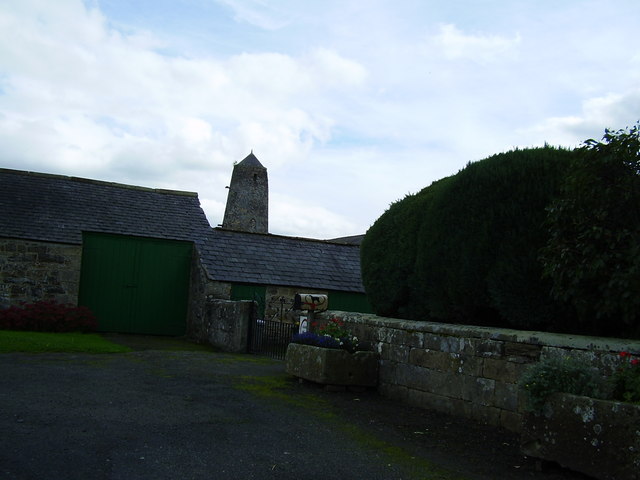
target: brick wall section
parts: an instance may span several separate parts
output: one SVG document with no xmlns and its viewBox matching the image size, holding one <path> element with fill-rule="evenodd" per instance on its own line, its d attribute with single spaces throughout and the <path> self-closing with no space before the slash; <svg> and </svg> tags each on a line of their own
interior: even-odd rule
<svg viewBox="0 0 640 480">
<path fill-rule="evenodd" d="M 516 384 L 529 364 L 550 355 L 568 355 L 580 358 L 598 368 L 605 374 L 609 374 L 618 362 L 618 352 L 625 350 L 640 355 L 640 341 L 611 339 L 447 324 L 390 319 L 368 314 L 330 311 L 320 315 L 321 319 L 337 316 L 343 319 L 350 330 L 362 341 L 371 342 L 380 356 L 378 389 L 381 394 L 413 405 L 471 419 L 519 433 L 526 399 Z"/>
<path fill-rule="evenodd" d="M 50 299 L 62 303 L 77 304 L 80 277 L 81 249 L 80 245 L 73 245 L 0 238 L 0 308 L 17 305 L 21 302 L 32 302 L 45 299 Z"/>
</svg>

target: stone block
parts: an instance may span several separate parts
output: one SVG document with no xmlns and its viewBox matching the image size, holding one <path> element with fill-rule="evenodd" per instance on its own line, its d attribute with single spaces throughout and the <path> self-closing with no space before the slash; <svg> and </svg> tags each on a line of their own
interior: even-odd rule
<svg viewBox="0 0 640 480">
<path fill-rule="evenodd" d="M 432 350 L 418 349 L 412 349 L 409 356 L 409 363 L 415 365 L 443 372 L 457 372 L 460 361 L 459 360 L 459 355 Z"/>
<path fill-rule="evenodd" d="M 464 380 L 461 398 L 474 404 L 486 406 L 493 405 L 495 393 L 495 380 L 491 379 L 471 377 L 472 376 L 461 376 Z"/>
<path fill-rule="evenodd" d="M 46 254 L 48 250 L 47 246 L 43 244 L 28 244 L 26 247 L 26 251 L 31 253 L 42 254 Z"/>
<path fill-rule="evenodd" d="M 422 390 L 428 390 L 433 371 L 425 368 L 407 364 L 398 364 L 398 383 L 407 386 L 407 387 Z"/>
<path fill-rule="evenodd" d="M 502 357 L 504 354 L 504 342 L 487 339 L 471 339 L 471 346 L 474 355 L 485 358 L 490 357 L 496 358 L 497 357 Z"/>
<path fill-rule="evenodd" d="M 406 345 L 401 345 L 385 343 L 381 343 L 379 350 L 381 359 L 396 361 L 394 362 L 409 363 L 409 357 L 410 347 Z"/>
<path fill-rule="evenodd" d="M 515 433 L 519 433 L 521 428 L 522 422 L 522 414 L 512 411 L 505 410 L 501 410 L 500 413 L 499 424 L 498 426 Z"/>
<path fill-rule="evenodd" d="M 499 408 L 514 412 L 518 411 L 519 394 L 518 396 L 519 389 L 516 383 L 507 383 L 496 380 L 494 392 L 494 405 Z"/>
<path fill-rule="evenodd" d="M 482 376 L 482 372 L 485 359 L 466 354 L 462 354 L 459 359 L 459 363 L 457 373 L 465 375 L 478 377 Z"/>
<path fill-rule="evenodd" d="M 546 403 L 543 412 L 524 414 L 521 435 L 521 450 L 526 455 L 558 463 L 563 466 L 601 480 L 639 480 L 640 473 L 640 405 L 608 401 L 565 394 L 553 394 Z"/>
<path fill-rule="evenodd" d="M 501 410 L 497 408 L 487 405 L 479 405 L 474 403 L 470 405 L 470 413 L 469 417 L 479 423 L 495 426 L 500 424 Z"/>
<path fill-rule="evenodd" d="M 455 375 L 426 368 L 413 366 L 411 369 L 406 371 L 407 375 L 404 383 L 408 388 L 440 395 L 453 398 L 462 398 L 464 386 L 464 376 L 460 375 Z"/>
<path fill-rule="evenodd" d="M 249 301 L 236 301 L 215 300 L 207 302 L 203 321 L 202 334 L 206 338 L 197 340 L 204 341 L 215 347 L 227 352 L 242 353 L 247 351 L 247 345 L 249 324 L 253 307 L 253 302 Z"/>
<path fill-rule="evenodd" d="M 451 398 L 447 396 L 424 391 L 408 389 L 406 400 L 409 404 L 417 407 L 441 412 L 453 415 L 460 414 L 462 411 L 463 402 L 459 399 Z"/>
<path fill-rule="evenodd" d="M 505 342 L 504 347 L 504 355 L 509 358 L 510 361 L 520 363 L 528 363 L 539 360 L 542 348 L 542 345 L 525 343 Z"/>
<path fill-rule="evenodd" d="M 468 352 L 468 349 L 472 347 L 469 341 L 463 337 L 459 337 L 446 335 L 440 335 L 429 333 L 424 333 L 424 348 L 431 350 L 439 351 L 447 353 L 455 353 Z"/>
<path fill-rule="evenodd" d="M 291 343 L 287 349 L 285 360 L 285 367 L 288 374 L 314 382 L 326 385 L 359 386 L 376 386 L 378 382 L 378 362 L 377 355 L 373 352 L 359 351 L 352 353 L 339 349 L 334 349 Z"/>
<path fill-rule="evenodd" d="M 400 364 L 397 362 L 381 359 L 379 363 L 379 382 L 382 384 L 394 385 L 398 385 L 400 376 L 398 372 Z"/>
<path fill-rule="evenodd" d="M 37 262 L 46 263 L 52 263 L 63 264 L 66 262 L 66 258 L 62 255 L 53 254 L 46 252 L 42 253 L 37 253 Z"/>
<path fill-rule="evenodd" d="M 411 347 L 416 347 L 421 348 L 424 344 L 424 334 L 420 332 L 382 327 L 378 329 L 378 336 L 377 340 L 386 343 L 398 345 L 405 345 Z"/>
<path fill-rule="evenodd" d="M 518 378 L 518 373 L 515 364 L 504 359 L 486 358 L 483 363 L 482 377 L 488 378 L 508 383 L 515 383 Z"/>
</svg>

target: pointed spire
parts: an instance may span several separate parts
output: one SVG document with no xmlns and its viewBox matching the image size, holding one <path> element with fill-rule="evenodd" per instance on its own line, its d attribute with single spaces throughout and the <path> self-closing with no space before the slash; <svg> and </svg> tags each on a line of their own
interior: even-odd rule
<svg viewBox="0 0 640 480">
<path fill-rule="evenodd" d="M 267 170 L 259 161 L 252 152 L 240 162 L 234 165 L 227 200 L 222 227 L 226 229 L 249 232 L 268 233 L 268 183 Z"/>
<path fill-rule="evenodd" d="M 238 166 L 249 167 L 254 167 L 265 168 L 253 153 L 253 150 L 251 150 L 251 153 L 240 162 L 237 164 Z"/>
</svg>

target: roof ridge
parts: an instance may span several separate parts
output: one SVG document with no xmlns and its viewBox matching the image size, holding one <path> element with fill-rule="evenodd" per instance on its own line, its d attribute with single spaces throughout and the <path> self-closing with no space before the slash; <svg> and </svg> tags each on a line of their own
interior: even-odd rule
<svg viewBox="0 0 640 480">
<path fill-rule="evenodd" d="M 39 177 L 56 179 L 76 182 L 81 183 L 88 183 L 98 185 L 109 186 L 117 188 L 124 188 L 133 190 L 153 192 L 161 194 L 181 195 L 186 196 L 197 197 L 199 193 L 195 192 L 165 189 L 158 189 L 127 184 L 112 182 L 81 177 L 70 176 L 59 174 L 55 174 L 22 170 L 4 168 L 0 168 L 0 173 L 7 173 L 19 175 L 26 175 L 34 177 Z"/>
<path fill-rule="evenodd" d="M 304 241 L 318 243 L 351 247 L 355 247 L 359 248 L 359 245 L 355 244 L 334 241 L 329 239 L 319 239 L 304 237 L 292 236 L 269 233 L 251 232 L 236 230 L 232 230 L 224 228 L 214 227 L 213 226 L 212 231 L 217 231 L 227 233 L 243 235 L 250 235 L 277 238 L 281 238 L 289 240 Z"/>
</svg>

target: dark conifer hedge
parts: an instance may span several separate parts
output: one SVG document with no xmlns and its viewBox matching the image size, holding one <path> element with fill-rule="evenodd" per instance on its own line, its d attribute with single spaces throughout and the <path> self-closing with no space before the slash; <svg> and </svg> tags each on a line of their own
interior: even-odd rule
<svg viewBox="0 0 640 480">
<path fill-rule="evenodd" d="M 361 246 L 361 267 L 367 295 L 378 315 L 402 318 L 416 318 L 412 313 L 417 307 L 414 296 L 419 295 L 412 280 L 415 274 L 415 270 L 418 234 L 423 220 L 429 210 L 434 194 L 448 182 L 449 177 L 436 182 L 416 195 L 408 195 L 404 199 L 394 203 L 374 224 L 367 233 Z"/>
<path fill-rule="evenodd" d="M 548 147 L 518 150 L 492 156 L 482 161 L 471 163 L 457 174 L 437 182 L 419 192 L 393 204 L 368 231 L 361 248 L 363 281 L 372 305 L 380 315 L 414 319 L 538 329 L 565 330 L 557 319 L 568 315 L 550 295 L 550 281 L 543 279 L 538 253 L 548 239 L 544 225 L 547 207 L 558 192 L 561 181 L 574 155 L 574 151 Z"/>
<path fill-rule="evenodd" d="M 554 297 L 573 307 L 577 313 L 580 331 L 598 335 L 640 338 L 640 121 L 635 126 L 617 131 L 607 130 L 601 141 L 587 140 L 577 152 L 577 157 L 565 179 L 560 197 L 550 206 L 547 224 L 549 239 L 540 256 L 546 276 L 552 280 Z"/>
</svg>

